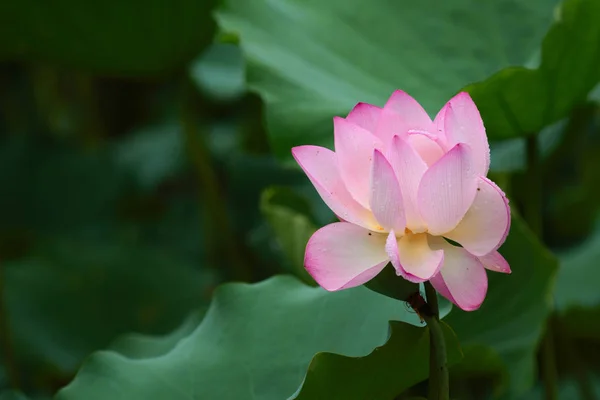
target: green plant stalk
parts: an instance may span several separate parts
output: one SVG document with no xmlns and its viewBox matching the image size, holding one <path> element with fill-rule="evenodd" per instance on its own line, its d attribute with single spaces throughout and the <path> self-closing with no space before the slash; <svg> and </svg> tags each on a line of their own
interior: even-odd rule
<svg viewBox="0 0 600 400">
<path fill-rule="evenodd" d="M 5 305 L 5 299 L 4 286 L 5 284 L 3 267 L 0 262 L 0 347 L 1 357 L 4 361 L 5 368 L 10 386 L 14 389 L 19 389 L 21 386 L 21 380 L 14 353 L 14 349 L 10 326 Z"/>
<path fill-rule="evenodd" d="M 542 377 L 546 400 L 558 400 L 558 394 L 557 383 L 558 375 L 556 365 L 553 333 L 551 329 L 551 325 L 547 324 L 546 333 L 542 341 L 541 353 L 542 367 Z"/>
<path fill-rule="evenodd" d="M 439 319 L 439 310 L 436 291 L 430 283 L 424 283 L 428 305 L 428 310 L 421 315 L 428 325 L 430 337 L 429 384 L 429 400 L 449 400 L 449 373 L 447 363 L 447 354 L 444 336 Z"/>
<path fill-rule="evenodd" d="M 101 116 L 98 93 L 93 77 L 88 74 L 82 73 L 76 73 L 75 78 L 78 101 L 83 105 L 82 118 L 80 124 L 83 134 L 84 145 L 92 149 L 97 147 L 105 139 L 106 135 L 104 127 L 104 122 Z"/>
<path fill-rule="evenodd" d="M 530 190 L 523 205 L 523 215 L 529 226 L 538 237 L 540 241 L 543 229 L 542 218 L 542 178 L 540 170 L 539 151 L 537 143 L 537 135 L 531 135 L 526 140 L 527 166 L 526 177 L 527 183 Z"/>
<path fill-rule="evenodd" d="M 526 144 L 527 158 L 527 169 L 526 176 L 530 191 L 523 206 L 524 208 L 524 217 L 533 232 L 541 239 L 543 230 L 542 211 L 542 178 L 540 170 L 539 150 L 537 143 L 537 135 L 532 135 L 527 138 Z M 541 344 L 541 372 L 545 395 L 546 400 L 558 400 L 558 394 L 557 382 L 558 376 L 556 364 L 553 333 L 549 318 L 546 324 L 546 331 Z"/>
<path fill-rule="evenodd" d="M 578 347 L 565 331 L 564 326 L 559 318 L 555 316 L 551 320 L 556 334 L 554 338 L 558 348 L 562 349 L 569 367 L 569 369 L 574 371 L 576 380 L 578 385 L 580 400 L 596 400 L 596 397 L 593 386 L 590 380 L 588 369 L 585 362 L 580 356 Z"/>
<path fill-rule="evenodd" d="M 251 270 L 240 253 L 239 240 L 234 231 L 226 207 L 226 203 L 222 195 L 216 172 L 211 161 L 210 153 L 204 139 L 204 133 L 199 130 L 193 101 L 194 85 L 187 76 L 183 80 L 181 91 L 181 123 L 185 139 L 186 149 L 193 164 L 198 178 L 199 190 L 202 194 L 206 212 L 206 238 L 212 238 L 210 244 L 217 252 L 211 256 L 211 265 L 222 265 L 229 280 L 251 281 Z"/>
</svg>

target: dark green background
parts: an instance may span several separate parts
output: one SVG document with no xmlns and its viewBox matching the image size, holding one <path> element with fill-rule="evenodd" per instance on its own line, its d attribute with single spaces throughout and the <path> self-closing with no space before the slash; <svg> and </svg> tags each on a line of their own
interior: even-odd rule
<svg viewBox="0 0 600 400">
<path fill-rule="evenodd" d="M 550 331 L 558 374 L 551 381 L 562 399 L 600 399 L 600 267 L 600 89 L 600 0 L 395 1 L 381 0 L 165 0 L 84 2 L 72 0 L 7 0 L 0 2 L 0 399 L 174 399 L 405 399 L 426 394 L 428 331 L 407 305 L 362 287 L 332 294 L 317 288 L 302 266 L 305 244 L 313 231 L 334 219 L 291 158 L 290 147 L 301 144 L 332 145 L 332 116 L 344 116 L 359 100 L 381 106 L 394 89 L 407 90 L 433 115 L 455 92 L 468 90 L 481 111 L 492 147 L 490 176 L 507 192 L 513 211 L 513 228 L 501 252 L 511 264 L 513 275 L 490 274 L 489 294 L 480 310 L 468 314 L 442 302 L 451 367 L 451 395 L 458 399 L 543 399 L 545 359 L 539 349 Z M 539 156 L 534 165 L 526 150 L 535 148 Z"/>
</svg>

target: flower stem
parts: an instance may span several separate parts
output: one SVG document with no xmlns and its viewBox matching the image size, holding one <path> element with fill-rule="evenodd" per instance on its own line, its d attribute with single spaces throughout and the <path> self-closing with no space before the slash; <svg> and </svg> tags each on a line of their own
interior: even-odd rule
<svg viewBox="0 0 600 400">
<path fill-rule="evenodd" d="M 428 305 L 428 311 L 422 314 L 429 328 L 430 340 L 430 358 L 429 362 L 430 366 L 429 379 L 429 400 L 449 400 L 449 374 L 447 364 L 447 356 L 445 340 L 439 319 L 439 310 L 436 291 L 428 281 L 424 283 Z"/>
<path fill-rule="evenodd" d="M 250 267 L 240 253 L 242 247 L 236 235 L 227 211 L 226 204 L 206 141 L 206 133 L 199 128 L 193 95 L 194 91 L 193 84 L 187 76 L 182 80 L 181 97 L 181 123 L 187 151 L 196 173 L 207 221 L 205 225 L 207 240 L 211 240 L 208 246 L 213 251 L 209 257 L 211 265 L 223 265 L 225 274 L 229 280 L 252 281 L 252 273 Z"/>
<path fill-rule="evenodd" d="M 537 140 L 537 135 L 527 137 L 526 142 L 527 164 L 526 180 L 529 189 L 527 197 L 524 199 L 523 210 L 524 217 L 532 231 L 541 239 L 543 227 L 542 220 L 542 177 L 540 171 L 539 152 Z"/>
<path fill-rule="evenodd" d="M 541 239 L 543 229 L 542 212 L 542 178 L 540 170 L 539 153 L 537 135 L 532 135 L 527 138 L 526 146 L 527 158 L 527 182 L 530 190 L 523 205 L 524 216 L 528 224 L 534 233 Z M 558 376 L 555 357 L 554 340 L 550 318 L 547 322 L 546 327 L 546 332 L 541 344 L 541 371 L 546 400 L 557 400 L 558 396 L 557 381 Z"/>
<path fill-rule="evenodd" d="M 426 295 L 426 299 L 429 306 L 429 309 L 432 315 L 439 319 L 439 308 L 437 296 L 436 292 L 431 283 L 427 281 L 424 284 Z"/>
<path fill-rule="evenodd" d="M 541 351 L 542 371 L 542 377 L 545 393 L 546 400 L 558 400 L 557 379 L 557 372 L 554 348 L 554 339 L 550 324 L 548 324 L 546 334 L 543 339 Z"/>
<path fill-rule="evenodd" d="M 13 349 L 14 349 L 9 321 L 6 311 L 5 303 L 6 299 L 4 290 L 5 282 L 3 271 L 3 267 L 0 263 L 0 356 L 4 361 L 6 373 L 10 386 L 14 389 L 19 389 L 21 386 L 21 380 Z"/>
<path fill-rule="evenodd" d="M 564 325 L 560 319 L 555 316 L 551 319 L 556 333 L 555 338 L 555 344 L 559 348 L 563 350 L 568 368 L 574 372 L 574 376 L 578 386 L 580 398 L 582 400 L 597 400 L 586 363 L 581 357 L 579 349 L 572 338 L 565 329 Z"/>
</svg>

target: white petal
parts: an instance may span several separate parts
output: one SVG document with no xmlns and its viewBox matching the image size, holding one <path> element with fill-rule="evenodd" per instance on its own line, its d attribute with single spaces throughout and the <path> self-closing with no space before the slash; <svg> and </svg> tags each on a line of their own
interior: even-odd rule
<svg viewBox="0 0 600 400">
<path fill-rule="evenodd" d="M 461 221 L 454 230 L 444 235 L 446 237 L 459 243 L 467 250 L 471 253 L 477 256 L 483 256 L 497 249 L 504 241 L 508 233 L 508 229 L 510 224 L 510 208 L 507 200 L 504 194 L 493 182 L 486 178 L 479 177 L 477 192 L 473 203 Z"/>
<path fill-rule="evenodd" d="M 319 285 L 329 291 L 334 291 L 364 284 L 378 274 L 385 266 L 389 260 L 385 247 L 386 235 L 374 233 L 352 224 L 344 222 L 340 222 L 325 226 L 313 234 L 307 245 L 305 257 L 305 265 L 306 269 Z"/>
<path fill-rule="evenodd" d="M 373 155 L 373 150 L 382 148 L 381 142 L 368 131 L 341 118 L 335 117 L 334 122 L 335 149 L 338 159 L 339 172 L 348 190 L 354 199 L 365 208 L 369 209 L 370 191 L 370 178 Z"/>
<path fill-rule="evenodd" d="M 497 251 L 493 251 L 488 254 L 478 257 L 480 261 L 484 266 L 487 270 L 503 273 L 510 274 L 511 270 L 509 265 L 505 258 Z"/>
<path fill-rule="evenodd" d="M 359 126 L 364 129 L 372 133 L 374 133 L 378 124 L 380 116 L 382 109 L 379 107 L 365 103 L 358 103 L 348 115 L 346 118 L 347 121 Z"/>
<path fill-rule="evenodd" d="M 316 189 L 323 200 L 332 211 L 340 218 L 346 221 L 354 223 L 369 229 L 376 227 L 377 223 L 370 211 L 366 209 L 356 202 L 347 190 L 338 170 L 337 158 L 335 153 L 328 149 L 316 146 L 299 146 L 292 149 L 293 156 L 304 171 Z"/>
<path fill-rule="evenodd" d="M 371 196 L 370 203 L 371 209 L 375 217 L 385 231 L 394 230 L 399 232 L 403 232 L 406 225 L 406 221 L 404 213 L 404 206 L 400 186 L 391 165 L 379 150 L 375 150 L 373 156 L 373 164 L 371 178 Z"/>
<path fill-rule="evenodd" d="M 444 260 L 440 272 L 430 280 L 435 289 L 442 295 L 462 309 L 466 311 L 472 311 L 479 308 L 486 296 L 488 284 L 487 276 L 484 268 L 479 259 L 466 251 L 465 249 L 445 243 L 441 246 L 444 252 Z"/>
<path fill-rule="evenodd" d="M 466 143 L 473 149 L 473 166 L 477 174 L 482 176 L 486 176 L 489 169 L 490 161 L 490 153 L 489 146 L 484 125 L 477 107 L 467 92 L 461 92 L 451 99 L 444 108 L 446 109 L 444 117 L 444 129 L 448 147 L 452 147 L 459 143 Z"/>
<path fill-rule="evenodd" d="M 410 129 L 428 131 L 433 131 L 433 124 L 429 116 L 420 104 L 408 94 L 397 89 L 390 97 L 384 107 L 379 119 L 376 134 L 383 142 L 387 146 L 391 141 L 394 135 L 398 135 L 404 138 Z"/>
<path fill-rule="evenodd" d="M 423 175 L 427 169 L 427 165 L 407 142 L 399 137 L 395 136 L 388 151 L 387 156 L 393 168 L 400 185 L 404 204 L 407 228 L 416 233 L 424 232 L 426 227 L 420 215 L 417 204 L 417 194 L 419 185 Z"/>
<path fill-rule="evenodd" d="M 421 216 L 427 225 L 429 233 L 435 236 L 443 235 L 456 227 L 472 204 L 475 196 L 478 182 L 471 163 L 471 151 L 466 144 L 458 144 L 428 169 L 423 176 L 418 191 L 418 203 Z"/>
</svg>

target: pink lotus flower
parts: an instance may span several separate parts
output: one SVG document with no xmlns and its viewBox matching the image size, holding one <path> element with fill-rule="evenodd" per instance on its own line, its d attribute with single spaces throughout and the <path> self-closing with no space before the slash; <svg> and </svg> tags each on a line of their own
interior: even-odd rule
<svg viewBox="0 0 600 400">
<path fill-rule="evenodd" d="M 470 311 L 479 308 L 487 293 L 487 276 L 484 268 L 510 274 L 509 264 L 497 251 L 507 236 L 510 225 L 510 210 L 507 199 L 499 187 L 486 177 L 490 162 L 489 147 L 482 119 L 475 104 L 467 93 L 459 93 L 445 105 L 433 121 L 415 99 L 401 91 L 395 91 L 383 108 L 363 103 L 358 103 L 346 118 L 334 117 L 335 152 L 323 147 L 306 145 L 293 148 L 292 153 L 324 201 L 341 221 L 323 227 L 312 236 L 306 248 L 305 268 L 325 290 L 334 291 L 361 285 L 373 278 L 391 261 L 398 275 L 412 282 L 430 281 L 437 291 L 462 309 Z M 452 245 L 445 238 L 458 243 L 463 247 Z"/>
</svg>

